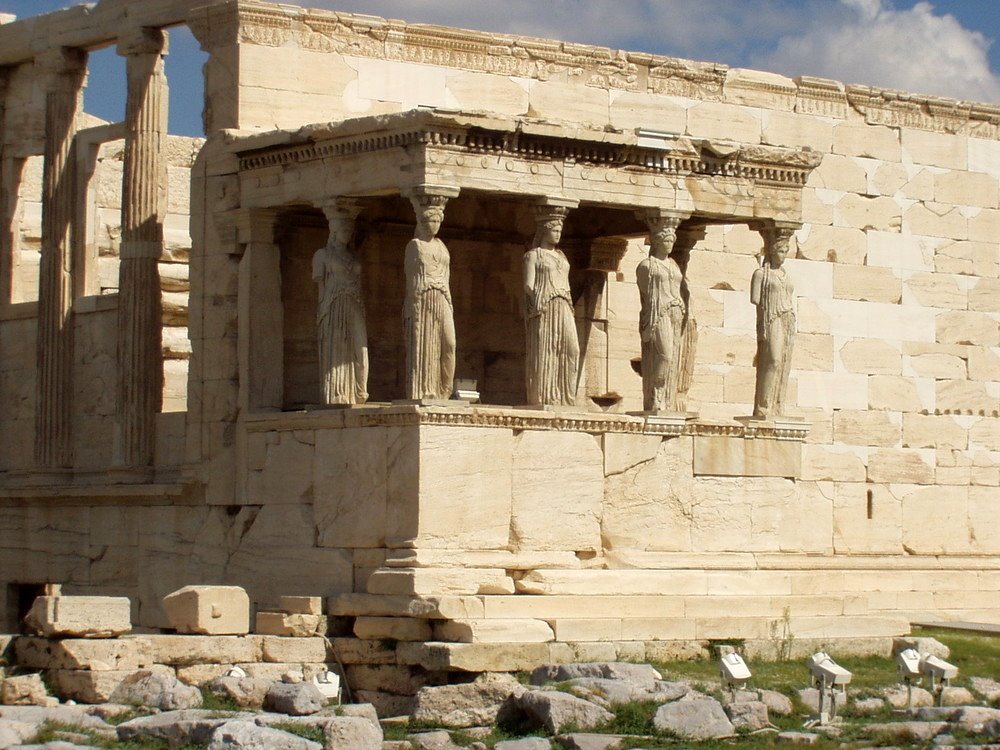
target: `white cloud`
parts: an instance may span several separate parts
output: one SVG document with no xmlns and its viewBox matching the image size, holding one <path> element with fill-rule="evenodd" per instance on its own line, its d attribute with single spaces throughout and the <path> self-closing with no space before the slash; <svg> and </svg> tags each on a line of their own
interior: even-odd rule
<svg viewBox="0 0 1000 750">
<path fill-rule="evenodd" d="M 773 51 L 752 56 L 754 66 L 793 75 L 806 74 L 832 78 L 851 83 L 859 83 L 978 101 L 1000 102 L 1000 78 L 990 68 L 987 53 L 991 42 L 983 34 L 964 28 L 952 15 L 937 15 L 931 2 L 919 2 L 909 9 L 897 10 L 883 0 L 840 0 L 849 12 L 837 27 L 814 26 L 782 38 Z"/>
</svg>

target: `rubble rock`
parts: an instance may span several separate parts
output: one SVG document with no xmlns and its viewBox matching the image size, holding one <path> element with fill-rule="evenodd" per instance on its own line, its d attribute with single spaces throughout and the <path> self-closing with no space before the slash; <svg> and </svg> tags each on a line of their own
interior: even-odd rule
<svg viewBox="0 0 1000 750">
<path fill-rule="evenodd" d="M 966 688 L 957 686 L 953 687 L 950 686 L 943 688 L 941 695 L 941 703 L 945 706 L 960 706 L 972 704 L 976 702 L 975 696 Z"/>
<path fill-rule="evenodd" d="M 195 585 L 184 587 L 162 598 L 162 606 L 169 625 L 179 633 L 208 634 L 213 635 L 230 634 L 243 635 L 249 633 L 249 597 L 243 588 L 236 586 L 204 586 Z"/>
<path fill-rule="evenodd" d="M 202 695 L 198 689 L 180 682 L 174 674 L 166 672 L 141 670 L 125 678 L 111 695 L 111 702 L 159 709 L 165 711 L 171 711 L 183 709 L 194 709 L 202 706 Z"/>
<path fill-rule="evenodd" d="M 938 721 L 925 722 L 917 721 L 906 721 L 870 724 L 865 728 L 865 733 L 880 740 L 905 744 L 919 742 L 927 742 L 947 728 L 947 723 Z"/>
<path fill-rule="evenodd" d="M 757 731 L 770 725 L 767 705 L 760 701 L 742 701 L 728 704 L 724 710 L 733 726 L 737 730 Z"/>
<path fill-rule="evenodd" d="M 886 700 L 893 708 L 902 709 L 908 707 L 908 692 L 906 687 L 896 685 L 885 688 L 882 693 Z M 922 688 L 914 686 L 912 689 L 912 707 L 916 708 L 921 707 L 930 707 L 934 706 L 934 697 L 930 692 Z"/>
<path fill-rule="evenodd" d="M 535 737 L 528 737 L 515 740 L 500 741 L 494 745 L 494 750 L 551 750 L 551 744 L 547 739 Z M 561 747 L 568 748 L 575 748 L 579 746 L 563 742 Z"/>
<path fill-rule="evenodd" d="M 852 704 L 852 708 L 855 714 L 862 716 L 869 716 L 877 713 L 885 707 L 886 703 L 882 698 L 874 697 L 856 700 Z"/>
<path fill-rule="evenodd" d="M 992 678 L 972 677 L 969 681 L 973 690 L 981 695 L 987 700 L 991 702 L 996 701 L 1000 701 L 1000 682 Z"/>
<path fill-rule="evenodd" d="M 531 721 L 543 727 L 549 732 L 556 733 L 569 726 L 582 730 L 593 729 L 612 720 L 615 716 L 603 708 L 578 697 L 564 693 L 548 690 L 534 690 L 524 692 L 517 700 L 518 705 Z"/>
<path fill-rule="evenodd" d="M 485 673 L 470 683 L 421 688 L 416 694 L 413 715 L 415 721 L 454 727 L 471 727 L 494 723 L 502 704 L 511 694 L 518 697 L 527 690 L 513 677 L 507 674 L 497 674 Z"/>
<path fill-rule="evenodd" d="M 314 714 L 324 706 L 325 699 L 316 687 L 310 683 L 272 683 L 265 696 L 264 707 L 268 710 L 295 716 Z"/>
<path fill-rule="evenodd" d="M 40 728 L 40 724 L 10 720 L 6 719 L 0 719 L 0 748 L 5 748 L 13 746 L 29 740 L 35 736 Z"/>
<path fill-rule="evenodd" d="M 950 648 L 933 637 L 907 636 L 893 638 L 893 655 L 897 654 L 901 651 L 908 649 L 915 649 L 918 653 L 932 655 L 947 660 L 950 655 Z"/>
<path fill-rule="evenodd" d="M 0 689 L 0 701 L 5 705 L 25 705 L 46 706 L 51 700 L 40 674 L 27 674 L 3 679 Z"/>
<path fill-rule="evenodd" d="M 726 715 L 721 703 L 711 698 L 702 698 L 690 699 L 687 698 L 661 706 L 654 716 L 653 723 L 657 730 L 671 733 L 683 739 L 698 740 L 731 737 L 735 732 L 735 728 Z"/>
<path fill-rule="evenodd" d="M 254 677 L 222 676 L 213 680 L 206 685 L 206 689 L 214 695 L 223 700 L 231 700 L 241 707 L 258 709 L 263 706 L 265 697 L 272 683 L 271 681 Z"/>
<path fill-rule="evenodd" d="M 189 745 L 205 745 L 209 743 L 216 728 L 227 722 L 239 719 L 253 719 L 253 714 L 237 714 L 197 709 L 171 711 L 134 718 L 117 726 L 118 739 L 122 741 L 136 740 L 145 737 L 165 741 L 171 748 Z"/>
<path fill-rule="evenodd" d="M 290 733 L 264 726 L 260 726 L 249 720 L 233 720 L 218 726 L 212 734 L 207 750 L 324 750 L 322 745 Z"/>
<path fill-rule="evenodd" d="M 530 680 L 532 685 L 541 685 L 547 682 L 561 682 L 585 677 L 621 680 L 647 686 L 647 689 L 652 690 L 655 682 L 663 678 L 652 666 L 645 664 L 633 664 L 622 662 L 588 662 L 559 665 L 551 664 L 540 666 L 532 672 Z"/>
<path fill-rule="evenodd" d="M 453 742 L 449 733 L 443 729 L 438 731 L 423 732 L 407 735 L 407 739 L 412 745 L 415 750 L 461 750 L 460 746 Z"/>
<path fill-rule="evenodd" d="M 369 718 L 358 716 L 339 716 L 330 718 L 324 725 L 325 741 L 325 750 L 382 750 L 383 732 L 377 722 L 373 723 Z"/>
<path fill-rule="evenodd" d="M 777 733 L 776 738 L 777 742 L 782 743 L 805 745 L 815 745 L 819 740 L 821 735 L 811 733 L 792 731 L 786 731 Z"/>
</svg>

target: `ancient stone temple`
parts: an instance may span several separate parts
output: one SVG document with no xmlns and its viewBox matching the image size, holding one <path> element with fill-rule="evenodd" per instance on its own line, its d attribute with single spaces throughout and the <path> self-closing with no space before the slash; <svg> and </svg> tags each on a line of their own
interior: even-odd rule
<svg viewBox="0 0 1000 750">
<path fill-rule="evenodd" d="M 490 670 L 581 658 L 651 658 L 694 652 L 713 639 L 743 639 L 762 648 L 782 640 L 877 651 L 922 618 L 999 621 L 1000 608 L 1000 108 L 543 39 L 498 35 L 243 0 L 107 1 L 0 26 L 0 600 L 9 632 L 42 586 L 131 597 L 134 623 L 163 628 L 162 596 L 189 584 L 237 584 L 262 611 L 283 595 L 327 596 L 344 662 L 390 664 L 401 670 Z M 186 24 L 206 52 L 204 142 L 166 133 L 168 28 Z M 123 123 L 98 122 L 81 111 L 88 50 L 115 44 L 128 63 L 127 116 Z"/>
</svg>

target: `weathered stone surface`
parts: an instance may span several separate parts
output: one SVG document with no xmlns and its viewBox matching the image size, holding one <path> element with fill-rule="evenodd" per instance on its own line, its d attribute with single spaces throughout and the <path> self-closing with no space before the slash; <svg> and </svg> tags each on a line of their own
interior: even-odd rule
<svg viewBox="0 0 1000 750">
<path fill-rule="evenodd" d="M 893 653 L 896 654 L 903 650 L 909 649 L 913 649 L 922 654 L 929 654 L 947 660 L 950 655 L 950 648 L 936 639 L 931 637 L 909 636 L 902 637 L 897 637 L 893 639 Z"/>
<path fill-rule="evenodd" d="M 892 686 L 883 690 L 882 693 L 888 703 L 894 708 L 906 708 L 910 704 L 907 689 L 901 686 Z M 934 705 L 934 697 L 930 692 L 922 688 L 914 686 L 912 689 L 912 707 L 929 707 Z"/>
<path fill-rule="evenodd" d="M 295 716 L 314 714 L 322 708 L 326 701 L 317 688 L 310 683 L 273 683 L 265 694 L 264 705 L 267 710 Z"/>
<path fill-rule="evenodd" d="M 210 742 L 215 729 L 226 722 L 243 717 L 250 718 L 252 714 L 235 714 L 197 709 L 171 711 L 135 718 L 118 725 L 117 732 L 119 740 L 126 741 L 147 737 L 164 741 L 171 747 L 179 747 L 190 744 L 206 745 Z"/>
<path fill-rule="evenodd" d="M 290 614 L 320 615 L 324 614 L 323 597 L 315 596 L 281 596 L 279 599 L 279 609 L 283 612 Z"/>
<path fill-rule="evenodd" d="M 494 750 L 551 750 L 551 743 L 547 739 L 536 737 L 528 737 L 515 740 L 506 740 L 498 742 L 494 746 Z M 578 735 L 565 735 L 556 739 L 565 748 L 570 748 L 581 747 L 577 739 Z M 603 747 L 615 747 L 612 745 L 606 745 Z"/>
<path fill-rule="evenodd" d="M 180 633 L 207 634 L 219 635 L 224 634 L 245 634 L 249 632 L 249 598 L 245 590 L 236 586 L 186 586 L 163 598 L 162 605 L 170 626 Z"/>
<path fill-rule="evenodd" d="M 750 731 L 756 731 L 769 725 L 768 709 L 765 703 L 758 701 L 749 701 L 731 703 L 725 706 L 725 712 L 733 726 L 737 730 L 744 729 Z"/>
<path fill-rule="evenodd" d="M 460 750 L 460 746 L 453 742 L 448 732 L 443 730 L 433 731 L 415 733 L 407 735 L 407 739 L 415 750 Z"/>
<path fill-rule="evenodd" d="M 531 690 L 523 693 L 517 700 L 517 704 L 530 721 L 545 728 L 549 732 L 556 733 L 569 726 L 584 730 L 593 729 L 613 719 L 614 715 L 601 707 L 580 698 L 555 691 Z"/>
<path fill-rule="evenodd" d="M 735 728 L 728 718 L 721 704 L 716 700 L 709 698 L 684 699 L 661 706 L 654 715 L 653 722 L 657 730 L 670 733 L 684 739 L 697 740 L 714 739 L 732 736 L 735 732 Z"/>
<path fill-rule="evenodd" d="M 125 678 L 111 695 L 111 702 L 159 709 L 165 711 L 199 708 L 202 704 L 202 697 L 198 688 L 180 683 L 172 673 L 156 671 L 140 670 Z"/>
<path fill-rule="evenodd" d="M 271 681 L 248 676 L 246 677 L 228 676 L 224 675 L 213 680 L 205 686 L 207 690 L 222 699 L 232 701 L 241 707 L 257 709 L 263 707 L 264 699 L 271 685 Z"/>
<path fill-rule="evenodd" d="M 991 702 L 1000 699 L 1000 682 L 992 678 L 976 677 L 970 677 L 970 683 L 972 689 Z"/>
<path fill-rule="evenodd" d="M 325 638 L 309 637 L 296 637 L 264 636 L 261 640 L 261 648 L 263 660 L 267 662 L 281 663 L 308 662 L 316 663 L 327 661 L 328 652 Z"/>
<path fill-rule="evenodd" d="M 563 735 L 558 735 L 555 740 L 559 747 L 565 750 L 615 750 L 622 747 L 625 739 L 623 736 L 617 735 L 584 733 L 576 732 Z M 539 740 L 544 743 L 533 746 L 526 746 L 531 750 L 547 750 L 550 746 L 547 740 Z"/>
<path fill-rule="evenodd" d="M 228 636 L 166 635 L 146 635 L 151 647 L 154 663 L 182 666 L 201 664 L 233 664 L 259 661 L 262 657 L 262 639 L 257 639 Z"/>
<path fill-rule="evenodd" d="M 322 750 L 323 745 L 284 731 L 258 725 L 252 721 L 244 720 L 232 720 L 220 725 L 213 732 L 206 750 Z"/>
<path fill-rule="evenodd" d="M 8 748 L 21 745 L 21 743 L 26 742 L 35 737 L 38 731 L 38 725 L 31 723 L 14 721 L 5 719 L 0 719 L 0 747 Z"/>
<path fill-rule="evenodd" d="M 279 612 L 257 612 L 254 631 L 259 634 L 278 636 L 300 637 L 322 636 L 326 634 L 327 626 L 327 619 L 324 615 L 312 614 L 290 614 Z"/>
<path fill-rule="evenodd" d="M 25 619 L 28 626 L 37 633 L 46 637 L 65 636 L 85 638 L 109 638 L 131 631 L 130 606 L 129 599 L 124 597 L 60 596 L 41 596 L 36 599 Z"/>
<path fill-rule="evenodd" d="M 47 706 L 50 699 L 46 687 L 39 674 L 28 674 L 30 675 L 10 676 L 2 679 L 0 686 L 0 703 L 7 705 L 24 705 Z"/>
<path fill-rule="evenodd" d="M 777 733 L 776 738 L 777 742 L 782 743 L 804 745 L 813 745 L 818 743 L 820 739 L 820 734 L 792 731 L 785 731 Z"/>
<path fill-rule="evenodd" d="M 532 671 L 530 682 L 534 685 L 541 685 L 547 682 L 561 682 L 584 677 L 593 677 L 626 681 L 641 686 L 646 689 L 653 690 L 657 681 L 663 678 L 652 666 L 645 664 L 632 664 L 624 662 L 598 662 L 565 664 L 543 664 Z"/>
<path fill-rule="evenodd" d="M 433 630 L 435 640 L 466 643 L 542 643 L 554 640 L 555 636 L 551 626 L 543 620 L 525 619 L 463 619 L 435 623 Z"/>
<path fill-rule="evenodd" d="M 765 704 L 769 712 L 781 716 L 787 716 L 792 714 L 793 710 L 793 705 L 791 699 L 781 693 L 771 690 L 763 689 L 758 691 L 759 700 Z"/>
<path fill-rule="evenodd" d="M 428 641 L 432 639 L 431 625 L 426 621 L 412 618 L 396 617 L 359 617 L 355 620 L 354 629 L 354 634 L 359 638 L 367 640 L 424 641 Z"/>
<path fill-rule="evenodd" d="M 902 743 L 927 742 L 940 733 L 948 726 L 946 722 L 928 722 L 907 721 L 903 722 L 874 723 L 865 727 L 865 733 L 869 736 L 893 742 Z"/>
<path fill-rule="evenodd" d="M 481 726 L 495 723 L 501 705 L 511 696 L 520 696 L 526 689 L 511 675 L 485 673 L 471 683 L 423 687 L 417 692 L 412 716 L 415 721 L 425 722 L 454 727 L 464 727 Z"/>
<path fill-rule="evenodd" d="M 153 663 L 152 649 L 148 640 L 140 636 L 112 639 L 65 639 L 57 640 L 27 637 L 17 638 L 14 643 L 15 659 L 20 666 L 33 669 L 82 669 L 94 671 L 131 670 L 149 666 Z"/>
<path fill-rule="evenodd" d="M 354 716 L 342 716 L 333 718 L 324 724 L 325 742 L 325 750 L 382 750 L 383 732 L 378 723 L 362 717 Z"/>
</svg>

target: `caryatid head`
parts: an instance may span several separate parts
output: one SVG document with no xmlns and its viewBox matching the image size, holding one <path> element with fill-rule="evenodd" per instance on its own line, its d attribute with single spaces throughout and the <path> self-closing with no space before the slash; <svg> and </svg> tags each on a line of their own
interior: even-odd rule
<svg viewBox="0 0 1000 750">
<path fill-rule="evenodd" d="M 353 237 L 357 218 L 362 209 L 354 200 L 343 198 L 337 198 L 326 203 L 323 207 L 329 226 L 329 233 L 327 247 L 332 249 L 338 247 L 348 248 Z"/>
<path fill-rule="evenodd" d="M 557 247 L 561 239 L 565 219 L 569 209 L 561 206 L 537 206 L 535 210 L 536 225 L 535 246 L 550 249 Z"/>
</svg>

